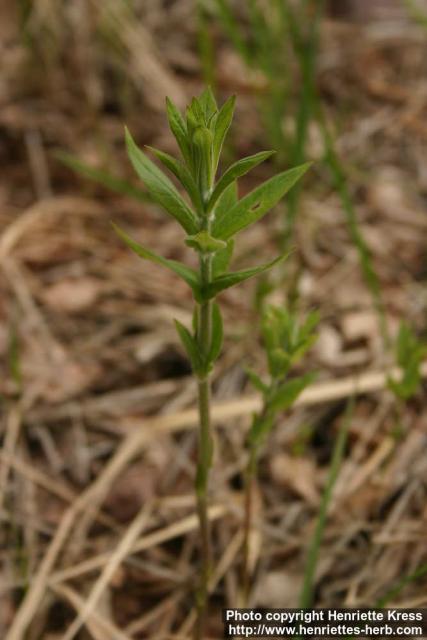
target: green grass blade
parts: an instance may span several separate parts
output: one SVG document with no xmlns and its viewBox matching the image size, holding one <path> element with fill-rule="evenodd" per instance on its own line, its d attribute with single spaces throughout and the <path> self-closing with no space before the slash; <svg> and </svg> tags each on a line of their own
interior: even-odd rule
<svg viewBox="0 0 427 640">
<path fill-rule="evenodd" d="M 131 250 L 135 252 L 138 256 L 142 258 L 163 266 L 171 270 L 182 278 L 192 289 L 195 295 L 196 299 L 198 299 L 200 290 L 199 279 L 197 272 L 183 264 L 174 260 L 166 259 L 145 248 L 131 238 L 119 227 L 113 223 L 113 228 L 117 234 Z"/>
<path fill-rule="evenodd" d="M 327 518 L 328 509 L 330 504 L 334 488 L 339 472 L 344 455 L 345 447 L 347 442 L 349 430 L 354 410 L 354 399 L 351 399 L 348 404 L 346 413 L 335 443 L 329 472 L 320 505 L 315 531 L 310 543 L 305 567 L 303 585 L 299 600 L 299 605 L 302 609 L 312 607 L 313 601 L 314 584 L 317 565 L 322 541 Z"/>
<path fill-rule="evenodd" d="M 420 7 L 415 0 L 404 0 L 404 3 L 410 15 L 422 28 L 427 29 L 427 12 L 423 11 Z"/>
<path fill-rule="evenodd" d="M 296 117 L 296 128 L 294 140 L 291 148 L 290 161 L 291 165 L 297 165 L 303 162 L 305 157 L 305 151 L 308 135 L 309 126 L 314 114 L 316 95 L 315 79 L 316 73 L 316 64 L 318 51 L 319 31 L 320 21 L 323 14 L 324 0 L 318 0 L 314 3 L 313 14 L 309 22 L 309 27 L 307 35 L 302 34 L 301 29 L 302 19 L 298 20 L 294 10 L 286 1 L 284 4 L 287 16 L 290 37 L 299 62 L 302 84 Z M 301 192 L 298 184 L 290 195 L 288 203 L 288 215 L 286 221 L 284 243 L 288 242 L 292 236 L 298 209 L 299 197 Z M 308 9 L 306 1 L 300 9 L 303 15 Z"/>
<path fill-rule="evenodd" d="M 200 59 L 202 67 L 203 77 L 206 85 L 215 88 L 215 55 L 213 39 L 209 29 L 209 19 L 205 0 L 196 0 L 197 18 L 197 40 Z"/>
<path fill-rule="evenodd" d="M 217 14 L 225 31 L 230 39 L 234 47 L 248 66 L 250 66 L 252 57 L 250 49 L 241 33 L 240 26 L 231 9 L 228 0 L 215 0 L 215 5 L 217 10 Z"/>
<path fill-rule="evenodd" d="M 377 600 L 374 606 L 376 608 L 380 608 L 384 607 L 392 600 L 402 591 L 404 587 L 418 579 L 427 575 L 427 563 L 421 565 L 413 572 L 403 577 L 382 597 Z"/>
<path fill-rule="evenodd" d="M 373 608 L 378 609 L 385 607 L 404 589 L 404 587 L 427 575 L 427 563 L 421 565 L 413 572 L 405 576 L 399 580 L 397 582 L 384 596 L 380 598 L 374 603 Z M 351 640 L 358 636 L 351 635 L 347 635 L 344 640 Z"/>
<path fill-rule="evenodd" d="M 89 179 L 103 186 L 116 193 L 128 196 L 135 200 L 143 202 L 152 201 L 150 195 L 142 190 L 132 185 L 128 182 L 103 170 L 92 167 L 81 160 L 76 156 L 64 151 L 58 151 L 55 155 L 59 160 L 63 164 L 79 175 Z"/>
<path fill-rule="evenodd" d="M 325 159 L 328 165 L 346 217 L 350 237 L 358 253 L 360 265 L 365 282 L 370 292 L 378 316 L 380 333 L 382 337 L 384 346 L 388 350 L 390 343 L 390 339 L 379 278 L 374 267 L 371 253 L 358 223 L 357 216 L 349 190 L 345 173 L 335 148 L 334 141 L 329 130 L 319 102 L 316 111 L 325 146 Z"/>
</svg>

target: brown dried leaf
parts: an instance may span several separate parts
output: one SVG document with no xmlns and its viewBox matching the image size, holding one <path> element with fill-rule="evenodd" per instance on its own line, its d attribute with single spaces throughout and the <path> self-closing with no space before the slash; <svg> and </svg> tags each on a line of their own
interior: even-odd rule
<svg viewBox="0 0 427 640">
<path fill-rule="evenodd" d="M 291 489 L 309 503 L 315 506 L 319 504 L 319 493 L 316 484 L 316 468 L 312 460 L 299 457 L 293 457 L 283 453 L 273 457 L 270 466 L 271 473 L 273 478 L 276 483 Z"/>
<path fill-rule="evenodd" d="M 90 308 L 97 300 L 101 292 L 102 286 L 101 282 L 97 279 L 88 276 L 75 279 L 68 279 L 62 280 L 50 286 L 43 291 L 42 296 L 43 300 L 49 307 L 58 312 L 74 313 L 78 313 Z"/>
</svg>

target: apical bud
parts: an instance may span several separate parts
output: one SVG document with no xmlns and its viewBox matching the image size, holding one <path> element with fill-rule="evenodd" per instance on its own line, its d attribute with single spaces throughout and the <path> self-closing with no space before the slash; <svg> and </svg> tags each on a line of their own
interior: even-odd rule
<svg viewBox="0 0 427 640">
<path fill-rule="evenodd" d="M 192 139 L 194 154 L 194 165 L 197 169 L 198 174 L 197 178 L 200 190 L 203 195 L 204 202 L 208 200 L 212 187 L 214 175 L 213 162 L 213 133 L 206 127 L 199 127 L 194 131 Z"/>
</svg>

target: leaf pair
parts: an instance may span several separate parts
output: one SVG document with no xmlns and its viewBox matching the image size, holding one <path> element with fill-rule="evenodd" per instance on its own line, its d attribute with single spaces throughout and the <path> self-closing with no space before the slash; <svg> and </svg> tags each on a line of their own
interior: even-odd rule
<svg viewBox="0 0 427 640">
<path fill-rule="evenodd" d="M 172 183 L 165 175 L 136 145 L 129 131 L 126 129 L 126 141 L 129 157 L 135 170 L 146 186 L 153 200 L 160 205 L 171 215 L 178 221 L 188 234 L 195 234 L 198 230 L 197 218 L 195 214 L 190 208 Z"/>
<path fill-rule="evenodd" d="M 314 373 L 309 373 L 302 376 L 291 379 L 283 382 L 277 387 L 270 389 L 256 376 L 256 384 L 260 389 L 259 384 L 261 382 L 265 399 L 266 412 L 255 417 L 249 434 L 249 442 L 253 447 L 258 447 L 270 432 L 274 425 L 276 416 L 280 412 L 291 408 L 304 389 L 312 383 L 315 377 Z"/>
<path fill-rule="evenodd" d="M 272 261 L 257 267 L 247 269 L 235 272 L 223 273 L 227 266 L 232 250 L 232 243 L 226 245 L 222 252 L 218 254 L 218 259 L 214 265 L 214 279 L 206 286 L 202 286 L 199 275 L 196 271 L 177 261 L 164 258 L 147 249 L 132 239 L 117 225 L 113 224 L 113 228 L 117 234 L 128 246 L 133 251 L 140 257 L 165 267 L 177 274 L 191 287 L 194 297 L 199 303 L 209 300 L 213 298 L 222 291 L 272 268 L 275 265 L 286 258 L 287 254 L 283 254 Z"/>
<path fill-rule="evenodd" d="M 269 369 L 272 378 L 278 378 L 287 374 L 292 365 L 298 361 L 312 345 L 316 339 L 315 330 L 319 320 L 318 312 L 310 312 L 302 324 L 295 314 L 282 308 L 270 306 L 265 309 L 262 320 L 262 335 L 267 354 Z"/>
<path fill-rule="evenodd" d="M 216 216 L 212 228 L 212 232 L 215 237 L 222 239 L 228 239 L 260 219 L 271 209 L 275 206 L 292 187 L 304 174 L 312 164 L 307 163 L 285 172 L 279 174 L 268 180 L 244 197 L 234 205 L 232 209 L 228 211 Z"/>
<path fill-rule="evenodd" d="M 294 313 L 279 307 L 269 306 L 264 309 L 262 320 L 262 332 L 270 373 L 270 381 L 264 382 L 254 371 L 248 371 L 248 376 L 255 388 L 263 394 L 263 410 L 254 417 L 249 436 L 249 444 L 257 450 L 263 440 L 274 426 L 277 414 L 290 408 L 304 389 L 312 382 L 315 376 L 311 373 L 296 377 L 288 378 L 288 373 L 292 364 L 298 361 L 313 343 L 315 339 L 314 330 L 318 322 L 318 313 L 311 312 L 303 322 L 299 322 L 297 317 Z"/>
<path fill-rule="evenodd" d="M 223 339 L 223 324 L 219 306 L 215 304 L 212 305 L 211 330 L 211 340 L 208 352 L 205 355 L 202 351 L 198 342 L 197 327 L 194 335 L 181 323 L 175 319 L 175 325 L 179 336 L 186 352 L 190 360 L 194 373 L 200 377 L 206 376 L 211 370 L 221 351 Z"/>
</svg>

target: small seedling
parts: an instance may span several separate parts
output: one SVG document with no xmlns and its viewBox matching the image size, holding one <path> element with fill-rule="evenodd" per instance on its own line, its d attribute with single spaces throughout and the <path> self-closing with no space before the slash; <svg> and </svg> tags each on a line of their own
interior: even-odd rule
<svg viewBox="0 0 427 640">
<path fill-rule="evenodd" d="M 248 438 L 248 459 L 245 476 L 244 556 L 242 577 L 243 601 L 247 603 L 250 587 L 250 533 L 252 525 L 253 495 L 257 474 L 258 460 L 261 448 L 275 424 L 279 413 L 292 407 L 299 395 L 314 380 L 314 373 L 309 373 L 294 377 L 289 376 L 291 369 L 304 355 L 316 340 L 315 330 L 318 320 L 318 314 L 312 311 L 301 324 L 294 313 L 271 305 L 264 310 L 261 324 L 262 336 L 267 358 L 269 377 L 268 381 L 264 381 L 255 373 L 249 370 L 248 375 L 252 383 L 263 396 L 263 404 L 260 412 L 254 415 Z"/>
<path fill-rule="evenodd" d="M 389 377 L 388 380 L 388 386 L 394 394 L 399 400 L 408 400 L 415 395 L 418 390 L 422 380 L 420 369 L 422 363 L 427 352 L 427 348 L 425 344 L 421 343 L 411 328 L 407 323 L 402 322 L 400 326 L 396 342 L 395 353 L 397 364 L 402 369 L 402 375 L 399 380 Z"/>
<path fill-rule="evenodd" d="M 126 137 L 128 153 L 135 170 L 144 183 L 152 200 L 158 204 L 182 226 L 187 235 L 185 244 L 195 250 L 199 257 L 199 269 L 195 270 L 179 262 L 159 256 L 133 240 L 122 230 L 115 226 L 116 232 L 137 255 L 172 270 L 186 282 L 192 290 L 195 303 L 192 330 L 176 321 L 176 328 L 198 382 L 198 396 L 200 423 L 197 469 L 195 485 L 202 549 L 202 566 L 197 598 L 198 617 L 195 630 L 195 638 L 202 639 L 207 608 L 209 579 L 212 567 L 212 557 L 208 511 L 208 482 L 213 453 L 210 414 L 210 375 L 221 350 L 223 331 L 220 309 L 215 300 L 220 292 L 269 269 L 285 258 L 284 254 L 265 264 L 235 272 L 229 270 L 235 235 L 264 216 L 308 170 L 308 163 L 281 173 L 268 180 L 239 200 L 235 181 L 272 155 L 271 151 L 261 152 L 233 163 L 216 182 L 216 175 L 224 141 L 233 117 L 235 98 L 231 96 L 219 110 L 211 90 L 207 88 L 198 99 L 194 98 L 183 116 L 171 101 L 167 99 L 167 114 L 171 130 L 175 137 L 182 155 L 181 161 L 155 148 L 150 151 L 175 177 L 187 193 L 188 199 L 184 198 L 167 176 L 139 149 L 127 130 Z M 294 388 L 307 384 L 305 380 L 291 383 L 289 389 L 278 385 L 272 395 L 270 409 L 275 411 L 283 407 L 289 394 L 295 396 L 298 391 Z M 273 375 L 278 379 L 288 369 L 273 356 Z M 295 338 L 299 342 L 309 330 L 308 324 Z M 259 435 L 256 427 L 253 434 L 254 442 L 259 443 Z M 303 345 L 295 346 L 292 333 L 292 349 L 303 350 Z M 296 356 L 295 351 L 290 351 L 292 359 Z"/>
</svg>

